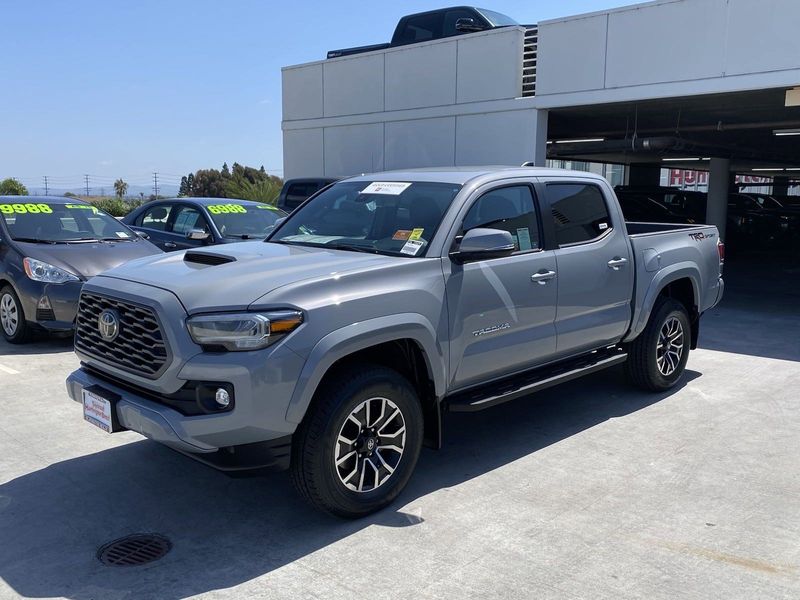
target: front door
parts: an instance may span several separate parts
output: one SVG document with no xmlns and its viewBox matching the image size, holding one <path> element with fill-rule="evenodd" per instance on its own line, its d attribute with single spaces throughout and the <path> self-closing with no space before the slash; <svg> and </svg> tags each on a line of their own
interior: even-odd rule
<svg viewBox="0 0 800 600">
<path fill-rule="evenodd" d="M 541 225 L 532 184 L 524 183 L 482 190 L 463 218 L 458 235 L 477 227 L 508 230 L 515 240 L 516 252 L 508 257 L 477 261 L 461 265 L 447 261 L 447 300 L 451 335 L 450 360 L 451 388 L 456 389 L 529 368 L 546 360 L 555 350 L 556 339 L 554 323 L 557 297 L 556 265 L 554 252 L 542 250 Z"/>
</svg>

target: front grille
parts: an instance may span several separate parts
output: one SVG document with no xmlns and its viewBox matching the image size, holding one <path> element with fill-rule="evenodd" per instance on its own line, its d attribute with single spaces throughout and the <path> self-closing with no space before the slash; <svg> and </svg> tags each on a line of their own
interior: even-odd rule
<svg viewBox="0 0 800 600">
<path fill-rule="evenodd" d="M 153 379 L 157 377 L 166 367 L 169 354 L 160 325 L 152 309 L 132 303 L 87 292 L 83 292 L 80 297 L 76 322 L 75 346 L 82 352 L 118 368 Z M 111 341 L 106 341 L 100 334 L 98 320 L 101 313 L 107 309 L 115 311 L 119 318 L 119 327 L 117 337 Z"/>
</svg>

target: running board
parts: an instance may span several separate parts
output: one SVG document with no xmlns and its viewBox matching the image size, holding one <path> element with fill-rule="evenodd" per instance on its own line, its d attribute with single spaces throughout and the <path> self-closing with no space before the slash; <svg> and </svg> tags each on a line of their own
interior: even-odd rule
<svg viewBox="0 0 800 600">
<path fill-rule="evenodd" d="M 533 370 L 508 380 L 503 380 L 455 394 L 447 400 L 448 412 L 475 412 L 584 376 L 625 362 L 627 355 L 622 349 L 614 348 L 595 352 L 573 359 Z"/>
</svg>

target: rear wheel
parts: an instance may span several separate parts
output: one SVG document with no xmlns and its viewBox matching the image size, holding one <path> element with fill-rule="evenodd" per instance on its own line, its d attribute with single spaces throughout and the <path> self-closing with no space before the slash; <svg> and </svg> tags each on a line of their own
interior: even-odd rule
<svg viewBox="0 0 800 600">
<path fill-rule="evenodd" d="M 0 290 L 0 326 L 4 339 L 10 343 L 19 344 L 27 342 L 30 338 L 31 330 L 26 321 L 20 300 L 15 292 L 11 287 L 7 285 Z"/>
<path fill-rule="evenodd" d="M 405 487 L 417 462 L 423 440 L 423 417 L 419 400 L 410 383 L 395 371 L 380 366 L 367 366 L 340 372 L 321 387 L 295 437 L 293 445 L 291 474 L 294 485 L 303 496 L 316 507 L 338 516 L 352 518 L 363 516 L 379 510 L 392 502 Z"/>
<path fill-rule="evenodd" d="M 626 369 L 631 379 L 637 386 L 650 391 L 663 391 L 671 388 L 679 381 L 684 372 L 690 350 L 691 328 L 688 314 L 684 305 L 668 297 L 664 297 L 659 300 L 654 308 L 645 330 L 629 345 Z"/>
</svg>

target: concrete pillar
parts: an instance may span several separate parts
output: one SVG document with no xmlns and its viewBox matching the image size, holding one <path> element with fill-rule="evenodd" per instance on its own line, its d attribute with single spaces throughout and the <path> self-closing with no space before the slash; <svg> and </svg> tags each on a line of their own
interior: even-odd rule
<svg viewBox="0 0 800 600">
<path fill-rule="evenodd" d="M 548 124 L 548 119 L 549 111 L 545 109 L 543 110 L 536 110 L 534 142 L 534 151 L 532 160 L 535 166 L 541 167 L 546 166 L 547 154 Z"/>
<path fill-rule="evenodd" d="M 627 185 L 639 187 L 656 187 L 660 186 L 661 176 L 661 165 L 649 163 L 634 163 L 628 166 L 627 175 Z"/>
<path fill-rule="evenodd" d="M 707 223 L 717 226 L 721 238 L 725 240 L 725 228 L 726 222 L 731 179 L 730 174 L 730 160 L 721 158 L 712 158 L 710 162 L 709 185 L 709 190 L 707 199 L 706 220 Z"/>
<path fill-rule="evenodd" d="M 772 194 L 779 196 L 784 196 L 788 195 L 789 191 L 789 185 L 790 181 L 789 177 L 785 176 L 777 176 L 773 178 L 773 183 Z"/>
</svg>

